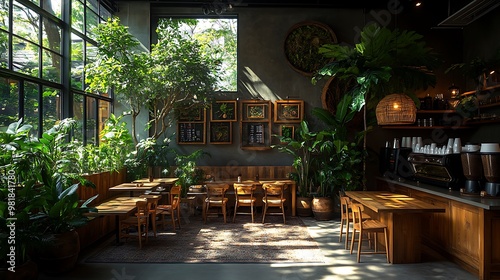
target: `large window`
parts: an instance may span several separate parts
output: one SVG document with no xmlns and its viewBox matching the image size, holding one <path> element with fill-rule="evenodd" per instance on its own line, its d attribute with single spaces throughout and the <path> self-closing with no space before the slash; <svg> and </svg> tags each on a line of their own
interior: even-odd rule
<svg viewBox="0 0 500 280">
<path fill-rule="evenodd" d="M 112 15 L 104 0 L 2 0 L 0 6 L 0 129 L 21 118 L 34 127 L 34 132 L 40 135 L 62 118 L 72 117 L 78 120 L 79 126 L 74 135 L 79 140 L 97 143 L 100 130 L 112 111 L 112 98 L 108 95 L 101 95 L 85 92 L 85 79 L 84 66 L 94 58 L 92 54 L 96 44 L 92 31 L 99 23 L 107 20 Z M 71 89 L 65 90 L 65 85 L 69 85 Z"/>
<path fill-rule="evenodd" d="M 220 67 L 215 74 L 219 79 L 217 91 L 237 92 L 237 18 L 233 17 L 221 18 L 223 17 L 211 18 L 189 18 L 171 17 L 181 20 L 181 28 L 200 42 L 203 47 L 202 52 L 221 62 Z M 158 18 L 157 25 L 153 30 L 157 28 L 163 28 L 168 21 L 164 18 Z"/>
</svg>

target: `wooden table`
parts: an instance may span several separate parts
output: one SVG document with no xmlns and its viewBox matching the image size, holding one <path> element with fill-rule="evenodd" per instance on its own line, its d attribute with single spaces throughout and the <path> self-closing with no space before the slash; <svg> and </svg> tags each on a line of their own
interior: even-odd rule
<svg viewBox="0 0 500 280">
<path fill-rule="evenodd" d="M 261 185 L 265 183 L 272 183 L 281 182 L 286 184 L 290 190 L 291 196 L 291 212 L 292 216 L 296 216 L 296 194 L 297 190 L 296 183 L 294 180 L 284 179 L 263 179 L 258 181 L 254 180 L 244 180 L 240 182 L 243 183 L 247 183 Z M 209 182 L 205 182 L 205 184 L 214 183 L 225 183 L 229 185 L 231 189 L 232 188 L 234 183 L 238 183 L 238 181 L 236 180 L 220 180 L 222 181 Z"/>
<path fill-rule="evenodd" d="M 90 213 L 91 215 L 96 216 L 112 215 L 115 216 L 115 234 L 116 244 L 120 244 L 119 239 L 119 217 L 124 215 L 128 215 L 136 210 L 136 202 L 141 200 L 145 201 L 147 198 L 131 197 L 118 197 L 113 199 L 112 199 L 102 203 L 96 207 L 98 213 Z"/>
<path fill-rule="evenodd" d="M 371 191 L 348 191 L 344 193 L 353 200 L 365 206 L 365 210 L 372 218 L 377 219 L 384 223 L 388 226 L 390 263 L 416 263 L 421 261 L 421 242 L 420 238 L 421 230 L 421 213 L 432 212 L 445 212 L 445 209 L 405 195 L 387 192 Z"/>
<path fill-rule="evenodd" d="M 148 179 L 150 178 L 141 178 L 143 179 L 134 180 L 133 183 L 156 183 L 168 185 L 173 185 L 179 179 L 177 178 L 154 178 L 152 182 Z"/>
<path fill-rule="evenodd" d="M 129 191 L 130 193 L 130 197 L 132 197 L 134 191 L 140 191 L 142 192 L 151 190 L 159 185 L 159 183 L 122 183 L 122 184 L 109 188 L 109 191 Z"/>
</svg>

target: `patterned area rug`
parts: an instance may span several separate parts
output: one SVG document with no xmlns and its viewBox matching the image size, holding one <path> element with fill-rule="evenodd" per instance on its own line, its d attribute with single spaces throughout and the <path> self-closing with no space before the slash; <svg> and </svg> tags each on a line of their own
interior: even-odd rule
<svg viewBox="0 0 500 280">
<path fill-rule="evenodd" d="M 87 258 L 85 262 L 96 263 L 108 262 L 133 263 L 284 263 L 323 263 L 323 256 L 316 242 L 310 235 L 306 227 L 299 217 L 288 217 L 285 226 L 279 216 L 266 217 L 266 223 L 255 223 L 245 222 L 250 217 L 237 217 L 236 223 L 229 222 L 224 224 L 222 218 L 213 218 L 204 224 L 199 216 L 191 217 L 189 223 L 182 224 L 182 228 L 173 233 L 170 226 L 164 231 L 160 231 L 156 238 L 152 236 L 151 230 L 148 242 L 144 244 L 142 249 L 138 249 L 138 241 L 130 239 L 125 243 L 118 246 L 114 245 L 114 239 L 108 242 L 98 249 L 96 253 Z"/>
</svg>

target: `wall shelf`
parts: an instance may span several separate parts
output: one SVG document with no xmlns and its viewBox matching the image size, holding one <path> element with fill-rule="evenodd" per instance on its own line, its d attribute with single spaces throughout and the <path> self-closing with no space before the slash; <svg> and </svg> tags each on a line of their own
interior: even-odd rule
<svg viewBox="0 0 500 280">
<path fill-rule="evenodd" d="M 398 125 L 392 126 L 387 125 L 385 126 L 380 126 L 381 128 L 386 129 L 392 129 L 399 130 L 403 129 L 410 130 L 431 130 L 436 129 L 451 130 L 455 130 L 459 129 L 462 130 L 469 129 L 473 129 L 474 127 L 469 126 L 465 125 L 459 126 L 419 126 L 410 125 L 406 126 L 402 125 Z"/>
<path fill-rule="evenodd" d="M 500 88 L 500 84 L 499 84 L 497 85 L 496 85 L 485 87 L 480 90 L 480 92 L 488 91 L 498 89 Z M 478 91 L 474 90 L 472 91 L 468 91 L 461 94 L 463 96 L 472 95 L 470 94 L 474 94 Z"/>
</svg>

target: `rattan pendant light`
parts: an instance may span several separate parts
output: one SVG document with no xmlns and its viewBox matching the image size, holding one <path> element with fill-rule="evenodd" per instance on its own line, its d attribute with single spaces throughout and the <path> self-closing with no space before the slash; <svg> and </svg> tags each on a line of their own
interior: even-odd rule
<svg viewBox="0 0 500 280">
<path fill-rule="evenodd" d="M 411 124 L 415 123 L 416 117 L 416 107 L 414 102 L 411 98 L 404 94 L 390 94 L 382 99 L 378 104 L 376 108 L 376 116 L 378 125 L 404 125 Z"/>
</svg>

